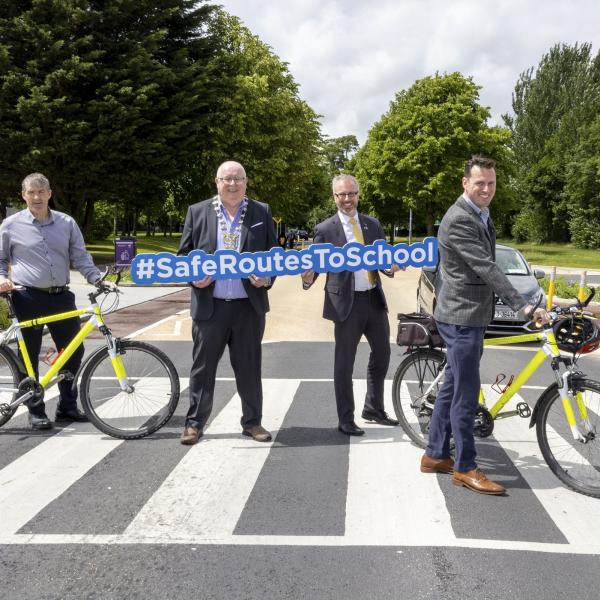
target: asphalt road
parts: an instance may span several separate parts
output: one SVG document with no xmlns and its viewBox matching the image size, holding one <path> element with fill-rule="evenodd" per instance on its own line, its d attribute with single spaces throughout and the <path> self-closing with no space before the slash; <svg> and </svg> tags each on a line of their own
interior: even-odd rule
<svg viewBox="0 0 600 600">
<path fill-rule="evenodd" d="M 319 599 L 408 598 L 449 599 L 560 598 L 591 597 L 599 579 L 600 532 L 599 501 L 567 491 L 544 464 L 527 421 L 517 418 L 498 422 L 493 436 L 478 443 L 479 463 L 489 474 L 509 488 L 505 497 L 485 497 L 451 485 L 449 476 L 422 475 L 417 466 L 421 454 L 398 429 L 364 423 L 366 436 L 350 439 L 337 432 L 332 379 L 333 346 L 326 323 L 314 319 L 321 295 L 296 297 L 310 299 L 297 316 L 288 309 L 296 293 L 291 289 L 275 305 L 263 352 L 264 424 L 276 435 L 272 444 L 258 444 L 240 435 L 239 401 L 227 355 L 219 368 L 214 407 L 205 436 L 196 447 L 182 447 L 178 442 L 187 404 L 187 380 L 191 359 L 186 291 L 111 315 L 108 322 L 116 333 L 150 341 L 165 350 L 176 363 L 182 384 L 182 396 L 174 419 L 152 437 L 127 443 L 103 436 L 88 424 L 76 424 L 46 432 L 29 431 L 22 413 L 0 430 L 0 571 L 3 599 L 198 598 L 209 599 L 266 598 Z M 483 379 L 492 383 L 499 373 L 517 373 L 533 349 L 493 349 L 484 352 Z M 530 404 L 550 382 L 550 372 L 543 366 L 521 393 Z M 362 343 L 355 367 L 355 397 L 364 393 L 368 346 Z M 391 378 L 401 358 L 401 349 L 394 347 L 386 389 L 387 411 L 391 413 Z M 593 355 L 580 362 L 584 371 L 600 380 L 600 359 Z M 48 412 L 53 415 L 55 401 L 49 393 Z M 94 338 L 87 343 L 88 351 L 102 341 Z"/>
</svg>

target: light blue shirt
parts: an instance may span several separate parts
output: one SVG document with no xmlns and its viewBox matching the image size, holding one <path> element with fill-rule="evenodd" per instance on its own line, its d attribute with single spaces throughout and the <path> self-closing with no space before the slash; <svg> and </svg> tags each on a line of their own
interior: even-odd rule
<svg viewBox="0 0 600 600">
<path fill-rule="evenodd" d="M 215 287 L 213 293 L 213 298 L 228 300 L 246 298 L 248 297 L 241 279 L 223 279 L 215 281 Z M 240 205 L 237 213 L 233 219 L 230 218 L 225 207 L 221 204 L 221 210 L 225 220 L 227 232 L 230 234 L 237 224 L 244 206 L 248 205 L 248 200 L 244 199 Z M 224 249 L 223 233 L 219 222 L 217 222 L 217 243 L 216 250 Z M 237 251 L 240 251 L 241 235 L 238 240 Z"/>
<path fill-rule="evenodd" d="M 483 208 L 483 209 L 478 206 L 464 193 L 462 196 L 467 202 L 476 212 L 480 217 L 486 229 L 488 225 L 489 215 L 489 208 L 487 207 Z"/>
<path fill-rule="evenodd" d="M 8 278 L 9 265 L 12 282 L 28 287 L 44 288 L 66 286 L 70 280 L 69 268 L 72 264 L 91 284 L 101 278 L 101 274 L 86 249 L 83 237 L 77 224 L 73 218 L 63 213 L 49 209 L 49 216 L 44 222 L 39 222 L 27 208 L 5 219 L 0 226 L 0 277 Z"/>
</svg>

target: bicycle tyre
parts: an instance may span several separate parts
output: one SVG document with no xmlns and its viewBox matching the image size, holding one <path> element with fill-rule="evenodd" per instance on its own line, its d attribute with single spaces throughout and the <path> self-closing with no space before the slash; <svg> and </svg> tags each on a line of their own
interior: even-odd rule
<svg viewBox="0 0 600 600">
<path fill-rule="evenodd" d="M 420 349 L 412 352 L 406 357 L 398 367 L 395 373 L 392 386 L 392 397 L 395 414 L 403 430 L 416 445 L 422 448 L 426 448 L 428 441 L 428 433 L 432 410 L 430 406 L 434 401 L 440 386 L 443 382 L 443 376 L 428 396 L 428 406 L 424 403 L 423 392 L 439 373 L 445 363 L 445 355 L 442 351 L 433 349 Z"/>
<path fill-rule="evenodd" d="M 133 388 L 131 392 L 122 391 L 106 348 L 91 358 L 81 375 L 80 392 L 82 405 L 90 421 L 101 431 L 113 437 L 123 439 L 137 439 L 150 435 L 162 427 L 171 418 L 179 401 L 180 389 L 178 374 L 171 360 L 158 348 L 144 342 L 119 340 L 119 353 L 125 367 L 129 381 Z"/>
<path fill-rule="evenodd" d="M 581 377 L 571 379 L 571 391 L 582 393 L 591 426 L 590 439 L 585 443 L 574 440 L 565 416 L 560 396 L 556 384 L 547 389 L 542 396 L 536 420 L 536 434 L 542 454 L 552 472 L 568 487 L 582 494 L 600 498 L 600 382 Z M 579 414 L 573 402 L 574 411 Z"/>
<path fill-rule="evenodd" d="M 10 392 L 3 389 L 5 385 L 12 388 L 17 388 L 23 376 L 19 368 L 17 360 L 12 351 L 4 347 L 0 347 L 0 407 L 3 407 L 0 411 L 0 427 L 7 423 L 12 417 L 17 409 L 17 405 L 11 408 L 7 408 L 14 400 L 18 392 Z"/>
</svg>

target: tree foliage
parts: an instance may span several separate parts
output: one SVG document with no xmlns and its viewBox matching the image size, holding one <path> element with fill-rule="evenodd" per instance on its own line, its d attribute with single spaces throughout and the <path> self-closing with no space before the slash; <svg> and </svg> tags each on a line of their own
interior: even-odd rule
<svg viewBox="0 0 600 600">
<path fill-rule="evenodd" d="M 516 172 L 515 185 L 519 192 L 522 208 L 515 222 L 515 233 L 521 238 L 526 237 L 533 241 L 567 241 L 573 228 L 569 225 L 574 212 L 573 197 L 567 176 L 569 163 L 578 152 L 582 134 L 598 114 L 600 95 L 600 57 L 592 55 L 590 44 L 576 44 L 572 46 L 557 44 L 543 56 L 538 66 L 522 73 L 515 87 L 512 104 L 513 114 L 503 116 L 512 133 L 512 148 L 515 156 Z"/>
<path fill-rule="evenodd" d="M 405 222 L 408 208 L 415 210 L 417 218 L 426 223 L 428 233 L 432 235 L 436 218 L 440 218 L 461 191 L 460 180 L 465 161 L 473 154 L 478 153 L 491 156 L 499 160 L 500 171 L 507 170 L 509 159 L 506 149 L 508 134 L 506 130 L 488 127 L 489 110 L 479 105 L 479 86 L 459 73 L 437 74 L 417 81 L 409 89 L 398 92 L 389 109 L 371 129 L 365 144 L 358 152 L 353 162 L 363 190 L 363 197 L 385 223 Z"/>
<path fill-rule="evenodd" d="M 323 139 L 321 151 L 330 175 L 332 177 L 344 171 L 346 168 L 351 158 L 358 149 L 359 145 L 358 141 L 355 135 L 347 135 L 333 138 L 326 137 Z"/>
<path fill-rule="evenodd" d="M 192 0 L 4 0 L 0 14 L 0 196 L 13 196 L 22 175 L 33 170 L 45 172 L 52 182 L 55 202 L 89 228 L 94 203 L 100 199 L 143 205 L 162 202 L 165 197 L 164 182 L 174 177 L 198 152 L 205 137 L 209 114 L 215 93 L 210 65 L 216 50 L 215 40 L 207 33 L 212 8 Z"/>
<path fill-rule="evenodd" d="M 196 201 L 215 192 L 214 177 L 218 165 L 226 159 L 237 160 L 245 166 L 249 179 L 248 193 L 254 198 L 271 203 L 274 215 L 283 217 L 287 222 L 303 222 L 305 214 L 324 192 L 325 176 L 320 150 L 321 138 L 318 116 L 300 96 L 298 86 L 289 71 L 286 63 L 281 61 L 267 45 L 240 23 L 239 19 L 221 11 L 213 23 L 213 32 L 224 44 L 215 60 L 215 69 L 226 86 L 218 104 L 211 116 L 207 144 L 198 157 L 198 161 L 178 182 L 174 192 L 180 201 Z"/>
</svg>

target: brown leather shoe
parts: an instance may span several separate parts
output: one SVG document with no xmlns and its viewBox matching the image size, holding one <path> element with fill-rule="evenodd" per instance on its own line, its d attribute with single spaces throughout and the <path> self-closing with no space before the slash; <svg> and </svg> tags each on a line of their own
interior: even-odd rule
<svg viewBox="0 0 600 600">
<path fill-rule="evenodd" d="M 473 491 L 484 494 L 493 495 L 500 495 L 505 493 L 505 488 L 501 485 L 489 480 L 483 472 L 478 468 L 477 468 L 467 472 L 462 472 L 454 471 L 452 481 L 454 485 L 460 486 L 464 486 Z"/>
<path fill-rule="evenodd" d="M 440 459 L 433 458 L 425 454 L 421 458 L 420 470 L 424 473 L 434 473 L 451 474 L 453 473 L 454 461 L 451 457 Z"/>
<path fill-rule="evenodd" d="M 261 442 L 267 442 L 272 440 L 271 434 L 264 428 L 260 425 L 255 425 L 243 429 L 242 434 L 246 436 L 251 437 L 256 441 Z"/>
<path fill-rule="evenodd" d="M 197 443 L 199 439 L 203 434 L 203 432 L 201 429 L 191 426 L 186 426 L 183 431 L 180 439 L 180 443 L 184 445 L 193 445 Z"/>
</svg>

